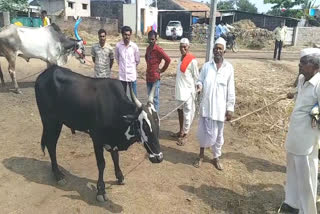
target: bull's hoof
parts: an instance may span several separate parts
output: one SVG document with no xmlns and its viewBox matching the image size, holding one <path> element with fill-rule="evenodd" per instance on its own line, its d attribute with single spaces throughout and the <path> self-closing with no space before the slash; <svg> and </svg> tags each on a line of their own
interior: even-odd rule
<svg viewBox="0 0 320 214">
<path fill-rule="evenodd" d="M 108 201 L 107 194 L 106 193 L 102 195 L 97 195 L 96 200 L 100 202 L 103 202 Z"/>
<path fill-rule="evenodd" d="M 58 185 L 62 186 L 66 185 L 67 181 L 64 179 L 62 179 L 57 182 L 58 184 Z"/>
<path fill-rule="evenodd" d="M 19 89 L 15 89 L 12 91 L 16 94 L 22 94 L 22 91 Z"/>
<path fill-rule="evenodd" d="M 117 185 L 124 185 L 125 184 L 123 176 L 122 178 L 118 179 L 117 183 L 119 184 Z"/>
</svg>

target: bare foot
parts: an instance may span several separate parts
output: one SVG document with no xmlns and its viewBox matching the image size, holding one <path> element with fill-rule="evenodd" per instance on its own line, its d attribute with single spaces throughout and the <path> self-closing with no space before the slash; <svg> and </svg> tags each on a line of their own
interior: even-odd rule
<svg viewBox="0 0 320 214">
<path fill-rule="evenodd" d="M 176 144 L 179 146 L 184 146 L 187 142 L 187 138 L 185 134 L 184 137 L 180 137 L 178 138 L 178 142 Z"/>
</svg>

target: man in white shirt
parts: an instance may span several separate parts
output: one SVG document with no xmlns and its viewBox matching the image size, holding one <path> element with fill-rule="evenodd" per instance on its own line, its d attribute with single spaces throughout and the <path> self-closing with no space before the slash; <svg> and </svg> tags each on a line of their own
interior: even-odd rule
<svg viewBox="0 0 320 214">
<path fill-rule="evenodd" d="M 281 50 L 282 52 L 282 47 L 286 37 L 287 31 L 287 29 L 284 23 L 285 22 L 281 22 L 280 26 L 277 27 L 273 32 L 275 38 L 275 42 L 274 55 L 273 59 L 276 60 L 276 56 L 278 60 L 280 60 Z M 277 55 L 277 49 L 278 51 L 278 58 Z"/>
<path fill-rule="evenodd" d="M 299 67 L 301 74 L 298 81 L 295 105 L 290 120 L 285 146 L 287 154 L 287 177 L 285 191 L 285 200 L 279 208 L 278 213 L 292 213 L 317 214 L 316 200 L 317 196 L 318 155 L 319 130 L 317 127 L 313 127 L 310 113 L 315 104 L 320 103 L 320 75 L 319 71 L 320 63 L 320 49 L 312 48 L 308 48 L 301 51 Z M 288 94 L 288 98 L 293 98 L 293 94 Z"/>
<path fill-rule="evenodd" d="M 198 137 L 200 145 L 200 152 L 199 156 L 194 163 L 194 167 L 200 167 L 204 157 L 204 148 L 211 147 L 213 154 L 213 164 L 217 170 L 221 170 L 223 169 L 219 161 L 219 157 L 221 156 L 221 150 L 224 142 L 223 133 L 225 120 L 230 121 L 234 111 L 235 99 L 234 70 L 232 65 L 224 59 L 224 55 L 226 47 L 226 41 L 221 37 L 216 40 L 213 52 L 214 56 L 212 60 L 203 65 L 197 85 L 197 92 L 202 90 L 203 94 L 200 106 L 200 115 L 198 129 Z"/>
<path fill-rule="evenodd" d="M 178 133 L 173 134 L 174 137 L 178 137 L 178 141 L 177 145 L 183 146 L 186 143 L 187 135 L 189 131 L 194 117 L 195 109 L 195 100 L 196 82 L 199 76 L 198 65 L 197 61 L 193 55 L 189 51 L 189 40 L 186 38 L 182 38 L 180 42 L 180 46 L 181 58 L 179 59 L 176 76 L 175 94 L 175 98 L 180 106 L 178 110 L 179 123 L 180 129 Z"/>
</svg>

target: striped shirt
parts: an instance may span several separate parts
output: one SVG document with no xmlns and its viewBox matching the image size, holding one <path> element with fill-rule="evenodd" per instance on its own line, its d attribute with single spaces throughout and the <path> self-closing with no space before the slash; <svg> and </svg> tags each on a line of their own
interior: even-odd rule
<svg viewBox="0 0 320 214">
<path fill-rule="evenodd" d="M 92 46 L 91 53 L 92 57 L 95 57 L 94 73 L 94 77 L 97 78 L 107 78 L 111 77 L 110 60 L 113 59 L 114 59 L 114 55 L 112 47 L 106 43 L 105 44 L 102 48 L 99 43 L 97 43 Z"/>
</svg>

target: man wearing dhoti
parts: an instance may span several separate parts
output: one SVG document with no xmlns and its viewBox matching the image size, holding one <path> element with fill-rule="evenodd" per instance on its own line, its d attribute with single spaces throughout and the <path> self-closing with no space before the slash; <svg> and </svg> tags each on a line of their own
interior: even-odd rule
<svg viewBox="0 0 320 214">
<path fill-rule="evenodd" d="M 224 55 L 226 47 L 226 41 L 221 37 L 216 40 L 213 50 L 213 59 L 203 65 L 197 85 L 197 92 L 202 90 L 203 94 L 199 110 L 200 115 L 198 127 L 198 133 L 197 133 L 200 145 L 200 152 L 199 156 L 194 163 L 194 167 L 200 167 L 204 157 L 204 148 L 211 147 L 213 154 L 213 164 L 217 170 L 222 170 L 223 168 L 219 161 L 219 159 L 224 141 L 223 133 L 225 120 L 230 121 L 234 111 L 235 99 L 234 68 L 230 63 L 224 59 Z"/>
<path fill-rule="evenodd" d="M 182 38 L 180 42 L 180 46 L 181 58 L 178 63 L 177 71 L 176 76 L 175 95 L 175 99 L 177 100 L 179 107 L 178 111 L 179 123 L 180 128 L 178 132 L 173 134 L 174 137 L 178 137 L 177 145 L 183 146 L 186 142 L 189 131 L 194 117 L 195 111 L 195 100 L 196 82 L 199 76 L 198 65 L 197 61 L 193 55 L 189 51 L 189 40 L 186 38 Z"/>
</svg>

